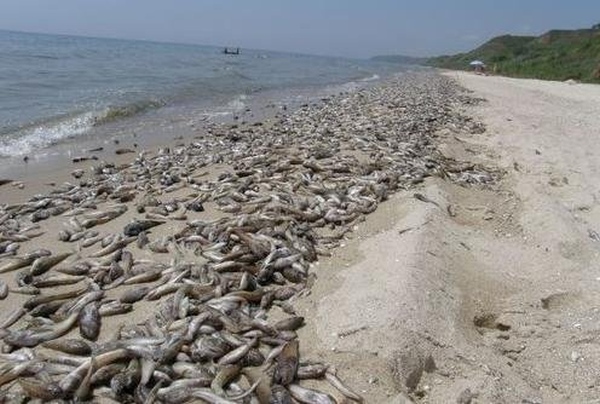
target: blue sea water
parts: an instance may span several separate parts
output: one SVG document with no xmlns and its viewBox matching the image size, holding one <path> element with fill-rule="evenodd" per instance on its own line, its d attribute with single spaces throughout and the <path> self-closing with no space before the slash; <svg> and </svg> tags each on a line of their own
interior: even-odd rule
<svg viewBox="0 0 600 404">
<path fill-rule="evenodd" d="M 293 90 L 307 90 L 377 79 L 399 71 L 401 67 L 380 62 L 243 49 L 239 55 L 226 55 L 220 47 L 138 41 L 24 33 L 0 31 L 0 157 L 42 153 L 51 146 L 90 136 L 108 136 L 109 132 L 98 129 L 106 125 L 126 125 L 128 121 L 140 123 L 140 116 L 159 117 L 183 113 L 228 114 L 245 107 L 248 99 L 269 93 L 283 96 Z"/>
</svg>

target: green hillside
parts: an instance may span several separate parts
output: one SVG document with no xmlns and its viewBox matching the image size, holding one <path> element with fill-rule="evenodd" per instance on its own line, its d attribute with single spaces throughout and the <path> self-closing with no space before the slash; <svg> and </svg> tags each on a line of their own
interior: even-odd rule
<svg viewBox="0 0 600 404">
<path fill-rule="evenodd" d="M 490 72 L 508 76 L 560 80 L 574 79 L 586 82 L 600 82 L 600 30 L 598 25 L 591 29 L 573 30 L 556 30 L 550 31 L 538 37 L 505 35 L 494 38 L 476 49 L 469 52 L 450 56 L 442 56 L 429 59 L 426 64 L 437 67 L 464 70 L 470 69 L 469 62 L 477 59 L 485 62 Z"/>
</svg>

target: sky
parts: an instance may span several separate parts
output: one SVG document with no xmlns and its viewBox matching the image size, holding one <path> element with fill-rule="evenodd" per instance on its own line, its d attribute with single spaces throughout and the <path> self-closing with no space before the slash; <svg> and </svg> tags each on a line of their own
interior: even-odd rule
<svg viewBox="0 0 600 404">
<path fill-rule="evenodd" d="M 308 0 L 0 0 L 0 29 L 34 32 L 189 43 L 363 58 L 385 54 L 400 54 L 414 56 L 429 56 L 467 51 L 498 35 L 539 35 L 551 29 L 589 28 L 600 21 L 600 0 Z"/>
</svg>

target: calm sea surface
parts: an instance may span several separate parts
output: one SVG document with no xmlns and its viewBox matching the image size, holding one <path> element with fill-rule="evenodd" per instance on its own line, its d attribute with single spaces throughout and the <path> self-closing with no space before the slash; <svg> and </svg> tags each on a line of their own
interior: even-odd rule
<svg viewBox="0 0 600 404">
<path fill-rule="evenodd" d="M 233 114 L 245 108 L 251 100 L 265 94 L 278 97 L 282 103 L 295 91 L 316 91 L 328 87 L 348 88 L 398 72 L 402 67 L 379 62 L 241 49 L 241 55 L 226 55 L 217 47 L 22 33 L 0 31 L 0 157 L 45 154 L 53 145 L 71 142 L 90 136 L 108 136 L 115 131 L 142 130 L 141 122 L 202 116 L 207 119 L 220 115 Z"/>
</svg>

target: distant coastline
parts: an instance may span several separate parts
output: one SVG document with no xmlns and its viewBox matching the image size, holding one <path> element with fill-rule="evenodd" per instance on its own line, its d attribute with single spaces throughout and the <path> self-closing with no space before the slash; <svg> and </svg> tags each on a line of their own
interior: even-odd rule
<svg viewBox="0 0 600 404">
<path fill-rule="evenodd" d="M 532 78 L 563 81 L 570 80 L 592 83 L 600 83 L 600 24 L 596 24 L 592 28 L 572 30 L 551 30 L 539 36 L 504 35 L 492 38 L 477 48 L 467 52 L 450 55 L 445 55 L 430 57 L 414 57 L 403 55 L 383 55 L 372 57 L 370 60 L 411 65 L 420 65 L 455 70 L 472 70 L 471 62 L 477 60 L 486 63 L 488 73 L 521 78 Z"/>
<path fill-rule="evenodd" d="M 571 80 L 593 83 L 600 83 L 600 24 L 589 29 L 567 30 L 552 30 L 540 36 L 524 36 L 504 35 L 493 38 L 474 50 L 454 55 L 433 57 L 423 62 L 428 65 L 436 67 L 458 70 L 470 70 L 469 63 L 474 60 L 483 60 L 491 73 L 514 77 L 564 81 Z"/>
</svg>

